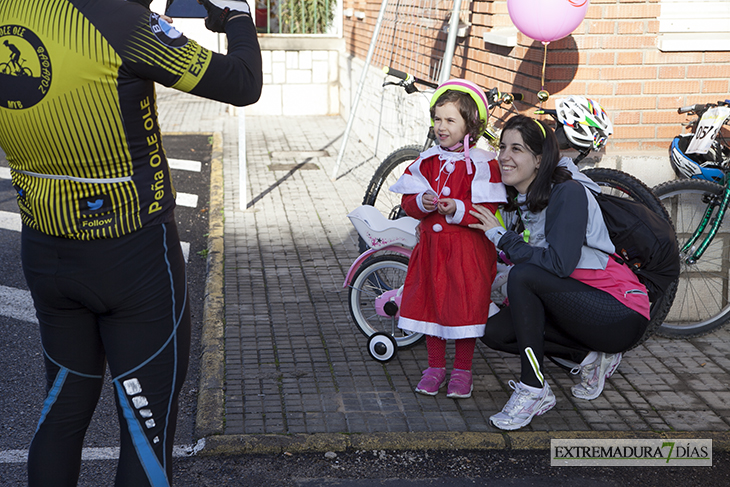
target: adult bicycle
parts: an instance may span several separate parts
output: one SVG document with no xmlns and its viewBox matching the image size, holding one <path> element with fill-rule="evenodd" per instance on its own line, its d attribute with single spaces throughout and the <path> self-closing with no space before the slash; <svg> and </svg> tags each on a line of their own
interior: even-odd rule
<svg viewBox="0 0 730 487">
<path fill-rule="evenodd" d="M 695 116 L 688 125 L 692 132 L 675 137 L 670 146 L 670 158 L 674 170 L 681 179 L 665 182 L 652 189 L 668 211 L 675 227 L 680 247 L 681 269 L 677 297 L 658 333 L 669 338 L 686 338 L 700 336 L 711 332 L 730 322 L 730 222 L 725 219 L 730 197 L 730 146 L 723 136 L 721 127 L 730 125 L 730 100 L 678 108 L 678 114 L 686 113 Z"/>
</svg>

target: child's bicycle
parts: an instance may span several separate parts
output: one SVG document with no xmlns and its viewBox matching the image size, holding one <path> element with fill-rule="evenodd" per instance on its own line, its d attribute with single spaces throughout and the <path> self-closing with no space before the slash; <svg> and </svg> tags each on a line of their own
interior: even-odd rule
<svg viewBox="0 0 730 487">
<path fill-rule="evenodd" d="M 351 313 L 359 329 L 369 338 L 368 350 L 375 360 L 386 361 L 392 359 L 398 349 L 413 346 L 423 337 L 419 334 L 408 334 L 397 328 L 397 312 L 399 308 L 400 289 L 405 279 L 410 249 L 400 244 L 397 249 L 388 248 L 396 254 L 372 256 L 379 251 L 384 251 L 382 242 L 364 227 L 355 223 L 361 217 L 350 213 L 350 217 L 360 236 L 361 251 L 370 247 L 352 265 L 345 282 L 345 287 L 350 287 L 349 301 Z M 395 151 L 384 160 L 376 171 L 367 189 L 363 204 L 375 207 L 377 215 L 369 209 L 370 219 L 380 217 L 379 228 L 386 228 L 389 224 L 383 222 L 382 214 L 387 215 L 389 220 L 397 220 L 390 225 L 398 226 L 398 222 L 405 216 L 400 207 L 400 197 L 389 193 L 386 189 L 394 183 L 409 163 L 415 161 L 420 153 L 435 142 L 434 132 L 430 129 L 424 146 L 406 146 Z M 645 184 L 629 174 L 616 170 L 596 168 L 582 171 L 600 186 L 604 192 L 618 196 L 627 197 L 643 203 L 663 218 L 668 219 L 667 213 L 661 203 Z M 637 345 L 653 334 L 657 327 L 661 325 L 671 305 L 676 287 L 676 282 L 666 294 L 651 304 L 651 320 L 644 336 Z M 400 82 L 387 84 L 402 86 L 409 94 L 418 91 L 413 83 L 418 83 L 434 88 L 435 84 L 419 80 L 412 76 L 390 68 L 387 73 L 400 78 Z M 490 110 L 504 103 L 509 104 L 522 96 L 502 95 L 496 88 L 487 92 Z M 556 132 L 560 141 L 567 144 L 560 149 L 571 147 L 579 151 L 576 164 L 585 158 L 593 149 L 570 145 L 565 137 L 561 137 L 562 124 L 558 123 Z M 498 136 L 491 126 L 484 136 L 488 141 L 497 142 Z M 557 122 L 559 118 L 556 111 L 545 109 L 537 113 L 550 116 Z M 415 227 L 416 220 L 410 219 L 408 225 Z M 386 239 L 384 243 L 387 247 L 390 242 Z"/>
<path fill-rule="evenodd" d="M 386 362 L 392 359 L 400 348 L 412 347 L 423 339 L 423 335 L 402 330 L 397 327 L 403 286 L 412 249 L 417 244 L 416 227 L 420 221 L 406 216 L 396 219 L 388 219 L 372 206 L 364 205 L 347 214 L 360 237 L 370 247 L 354 261 L 346 276 L 344 287 L 349 287 L 349 306 L 352 317 L 359 329 L 368 339 L 367 349 L 371 356 L 378 361 Z"/>
<path fill-rule="evenodd" d="M 675 137 L 669 149 L 670 161 L 680 179 L 662 183 L 653 189 L 671 216 L 679 240 L 681 267 L 678 294 L 664 324 L 659 328 L 659 334 L 672 338 L 700 336 L 720 328 L 730 320 L 730 222 L 724 218 L 730 199 L 730 147 L 721 132 L 723 125 L 730 125 L 730 100 L 679 108 L 678 113 L 688 113 L 696 117 L 687 124 L 692 132 Z"/>
</svg>

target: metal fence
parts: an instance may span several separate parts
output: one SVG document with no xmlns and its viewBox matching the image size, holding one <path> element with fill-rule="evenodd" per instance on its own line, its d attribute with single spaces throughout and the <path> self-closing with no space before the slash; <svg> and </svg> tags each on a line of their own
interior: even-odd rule
<svg viewBox="0 0 730 487">
<path fill-rule="evenodd" d="M 338 0 L 256 0 L 256 25 L 259 33 L 276 34 L 327 34 L 331 32 Z"/>
</svg>

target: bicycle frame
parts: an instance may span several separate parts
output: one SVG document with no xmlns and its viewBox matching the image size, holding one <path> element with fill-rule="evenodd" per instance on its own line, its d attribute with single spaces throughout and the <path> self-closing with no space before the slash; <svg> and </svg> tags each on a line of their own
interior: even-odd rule
<svg viewBox="0 0 730 487">
<path fill-rule="evenodd" d="M 344 283 L 343 288 L 347 288 L 351 283 L 354 275 L 363 262 L 373 255 L 379 252 L 390 252 L 397 253 L 406 257 L 409 259 L 412 253 L 412 249 L 397 245 L 388 245 L 388 246 L 377 248 L 371 248 L 359 255 L 357 259 L 353 262 L 348 271 Z"/>
<path fill-rule="evenodd" d="M 718 205 L 714 196 L 709 202 L 702 220 L 695 232 L 680 250 L 680 254 L 687 256 L 711 221 L 711 224 L 709 232 L 699 245 L 685 260 L 687 264 L 694 264 L 701 257 L 713 240 L 716 235 L 723 220 L 730 201 L 730 174 L 725 173 L 724 189 L 722 200 Z M 716 207 L 719 207 L 717 214 L 712 218 Z"/>
<path fill-rule="evenodd" d="M 694 264 L 700 259 L 714 239 L 725 216 L 730 200 L 730 173 L 725 172 L 723 179 L 724 192 L 720 202 L 716 196 L 708 196 L 707 207 L 702 220 L 693 234 L 680 250 L 680 254 L 684 256 L 686 264 Z M 687 125 L 695 130 L 702 119 L 702 115 L 710 108 L 723 105 L 728 106 L 728 99 L 724 102 L 720 101 L 715 104 L 695 105 L 678 108 L 677 113 L 695 113 L 698 117 Z M 695 245 L 709 224 L 710 226 L 707 236 L 696 247 Z M 720 133 L 719 127 L 714 133 L 709 134 L 706 130 L 702 137 L 711 135 L 714 140 Z M 716 207 L 718 211 L 715 215 Z"/>
</svg>

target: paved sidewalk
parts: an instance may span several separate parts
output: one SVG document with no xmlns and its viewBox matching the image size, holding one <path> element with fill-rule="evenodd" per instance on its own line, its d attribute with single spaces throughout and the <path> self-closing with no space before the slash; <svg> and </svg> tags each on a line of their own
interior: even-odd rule
<svg viewBox="0 0 730 487">
<path fill-rule="evenodd" d="M 723 330 L 698 339 L 673 341 L 654 337 L 643 346 L 629 352 L 599 398 L 589 402 L 573 398 L 569 389 L 578 379 L 546 361 L 546 376 L 557 397 L 557 406 L 519 432 L 504 434 L 488 424 L 488 417 L 501 409 L 511 394 L 507 382 L 518 377 L 519 359 L 478 346 L 474 360 L 474 391 L 471 399 L 459 400 L 418 395 L 412 392 L 428 362 L 425 344 L 398 353 L 396 359 L 385 365 L 373 361 L 365 350 L 366 340 L 352 322 L 342 284 L 349 266 L 358 254 L 355 232 L 345 215 L 361 203 L 365 188 L 378 163 L 353 136 L 336 182 L 330 179 L 346 122 L 338 117 L 246 117 L 248 187 L 241 191 L 238 171 L 237 120 L 224 105 L 163 89 L 159 95 L 161 123 L 165 132 L 219 132 L 225 221 L 223 229 L 224 267 L 210 266 L 214 282 L 217 271 L 225 281 L 225 321 L 207 323 L 209 360 L 203 359 L 198 433 L 207 437 L 208 452 L 259 452 L 301 449 L 485 447 L 546 447 L 550 437 L 668 437 L 713 438 L 715 448 L 728 448 L 730 437 L 730 331 Z M 210 316 L 215 317 L 216 295 L 211 295 Z M 242 197 L 249 209 L 238 209 Z"/>
</svg>

